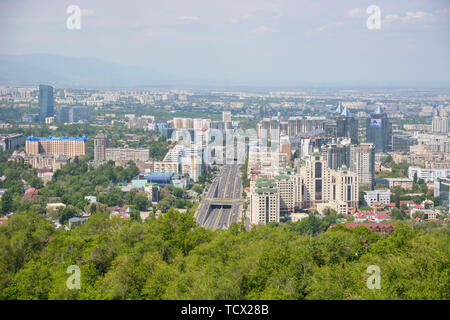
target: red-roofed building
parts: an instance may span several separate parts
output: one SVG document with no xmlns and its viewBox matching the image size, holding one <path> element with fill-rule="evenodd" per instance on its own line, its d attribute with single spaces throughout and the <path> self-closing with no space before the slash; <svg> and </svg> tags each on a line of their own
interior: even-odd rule
<svg viewBox="0 0 450 320">
<path fill-rule="evenodd" d="M 368 218 L 365 212 L 359 212 L 355 214 L 355 220 L 356 222 L 360 222 L 367 221 L 368 219 Z"/>
<path fill-rule="evenodd" d="M 373 219 L 378 223 L 381 222 L 391 220 L 391 218 L 388 214 L 382 213 L 374 215 Z"/>
<path fill-rule="evenodd" d="M 34 188 L 30 188 L 26 190 L 23 197 L 23 200 L 30 200 L 35 199 L 38 194 L 38 190 Z"/>
<path fill-rule="evenodd" d="M 362 226 L 367 228 L 373 232 L 375 232 L 383 234 L 390 234 L 394 231 L 394 226 L 390 223 L 386 222 L 382 223 L 355 223 L 349 222 L 351 223 L 339 224 L 333 224 L 329 227 L 327 231 L 334 227 L 338 225 L 342 225 L 348 228 L 349 228 L 353 229 L 357 227 Z"/>
<path fill-rule="evenodd" d="M 386 207 L 388 211 L 391 211 L 394 207 L 395 209 L 395 202 L 394 202 L 387 204 Z"/>
<path fill-rule="evenodd" d="M 6 223 L 6 222 L 8 219 L 8 217 L 0 217 L 0 225 L 4 223 Z"/>
</svg>

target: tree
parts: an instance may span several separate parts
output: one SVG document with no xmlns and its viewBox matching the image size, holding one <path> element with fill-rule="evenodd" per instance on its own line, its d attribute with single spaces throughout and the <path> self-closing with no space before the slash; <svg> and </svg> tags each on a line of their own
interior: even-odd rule
<svg viewBox="0 0 450 320">
<path fill-rule="evenodd" d="M 405 218 L 405 214 L 399 209 L 397 208 L 393 208 L 390 213 L 390 215 L 393 219 L 402 220 Z"/>
<path fill-rule="evenodd" d="M 143 211 L 147 209 L 147 208 L 150 204 L 150 202 L 145 194 L 141 193 L 139 193 L 135 195 L 135 196 L 132 203 L 138 210 Z"/>
<path fill-rule="evenodd" d="M 59 214 L 59 220 L 61 224 L 65 224 L 70 218 L 78 216 L 78 210 L 74 207 L 69 205 L 62 209 L 60 213 Z"/>
<path fill-rule="evenodd" d="M 12 211 L 13 209 L 13 199 L 12 195 L 8 192 L 7 192 L 2 196 L 1 201 L 1 212 L 2 214 L 6 214 Z"/>
<path fill-rule="evenodd" d="M 184 198 L 184 190 L 180 188 L 175 188 L 173 192 L 173 195 L 177 198 Z"/>
<path fill-rule="evenodd" d="M 169 210 L 171 206 L 169 201 L 166 199 L 161 200 L 158 204 L 158 207 L 163 213 L 168 211 Z"/>
</svg>

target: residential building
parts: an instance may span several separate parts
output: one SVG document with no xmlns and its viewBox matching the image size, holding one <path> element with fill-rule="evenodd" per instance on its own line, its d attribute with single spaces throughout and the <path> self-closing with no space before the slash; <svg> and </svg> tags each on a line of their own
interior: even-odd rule
<svg viewBox="0 0 450 320">
<path fill-rule="evenodd" d="M 43 153 L 55 155 L 62 155 L 70 157 L 85 155 L 87 154 L 87 136 L 79 137 L 65 137 L 67 136 L 57 137 L 52 136 L 46 137 L 37 137 L 31 136 L 26 139 L 26 153 L 35 155 L 38 154 Z"/>
<path fill-rule="evenodd" d="M 419 168 L 421 167 L 410 166 L 408 169 L 408 176 L 410 179 L 414 179 L 414 176 L 417 175 L 417 179 L 422 179 L 426 182 L 438 180 L 436 179 L 441 178 L 445 178 L 450 176 L 450 168 L 444 169 L 421 168 Z"/>
<path fill-rule="evenodd" d="M 352 171 L 357 173 L 359 178 L 359 185 L 368 187 L 373 189 L 375 182 L 374 183 L 375 175 L 375 147 L 373 143 L 362 143 L 359 145 L 350 145 L 350 162 L 349 169 Z"/>
<path fill-rule="evenodd" d="M 182 174 L 185 175 L 189 175 L 189 178 L 196 182 L 198 181 L 198 179 L 202 173 L 202 161 L 201 157 L 194 155 L 189 155 L 191 156 L 186 156 L 182 158 L 181 159 Z"/>
<path fill-rule="evenodd" d="M 447 212 L 448 211 L 450 210 L 449 203 L 450 205 L 450 178 L 438 178 L 439 186 L 439 191 L 440 205 L 446 208 Z"/>
<path fill-rule="evenodd" d="M 178 174 L 179 172 L 179 163 L 176 161 L 160 161 L 150 160 L 145 163 L 145 172 L 154 172 L 171 173 Z"/>
<path fill-rule="evenodd" d="M 280 222 L 280 196 L 276 187 L 276 182 L 271 179 L 259 179 L 251 183 L 250 200 L 250 223 L 256 225 L 264 225 L 271 222 Z"/>
<path fill-rule="evenodd" d="M 274 176 L 274 179 L 279 196 L 280 210 L 280 215 L 285 215 L 294 212 L 295 206 L 295 180 L 288 176 L 284 175 Z"/>
<path fill-rule="evenodd" d="M 106 150 L 109 146 L 109 140 L 107 136 L 107 135 L 101 133 L 94 137 L 94 161 L 106 161 Z"/>
<path fill-rule="evenodd" d="M 373 206 L 375 202 L 381 203 L 386 205 L 390 203 L 390 193 L 391 195 L 390 189 L 378 189 L 380 190 L 363 191 L 363 195 L 364 205 L 371 207 Z"/>
<path fill-rule="evenodd" d="M 145 162 L 149 160 L 149 149 L 142 149 L 122 148 L 105 148 L 105 161 L 124 162 L 132 161 L 137 162 Z"/>
<path fill-rule="evenodd" d="M 301 192 L 300 208 L 304 209 L 309 208 L 315 208 L 317 204 L 324 203 L 335 202 L 339 204 L 341 201 L 346 202 L 349 210 L 354 210 L 358 208 L 358 191 L 359 183 L 358 174 L 350 171 L 344 167 L 337 170 L 333 170 L 327 167 L 327 162 L 319 152 L 315 153 L 305 158 L 299 172 L 301 187 Z"/>
<path fill-rule="evenodd" d="M 1 151 L 12 150 L 16 149 L 17 147 L 25 145 L 24 135 L 22 134 L 0 134 L 0 149 Z"/>
<path fill-rule="evenodd" d="M 446 134 L 450 131 L 448 130 L 449 124 L 449 119 L 444 110 L 440 111 L 436 111 L 432 121 L 432 132 L 438 134 Z"/>
<path fill-rule="evenodd" d="M 388 188 L 392 188 L 398 186 L 405 190 L 412 190 L 413 180 L 409 178 L 376 178 L 375 181 L 376 184 L 379 184 L 387 186 Z"/>
</svg>

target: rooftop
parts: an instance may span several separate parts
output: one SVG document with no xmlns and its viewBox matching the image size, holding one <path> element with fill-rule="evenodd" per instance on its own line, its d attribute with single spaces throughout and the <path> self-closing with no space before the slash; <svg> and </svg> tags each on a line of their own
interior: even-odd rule
<svg viewBox="0 0 450 320">
<path fill-rule="evenodd" d="M 44 137 L 38 137 L 30 136 L 28 137 L 27 137 L 26 141 L 31 141 L 50 140 L 61 140 L 80 141 L 87 141 L 87 137 L 86 136 L 78 137 L 70 137 L 64 136 L 58 137 L 54 136 Z"/>
</svg>

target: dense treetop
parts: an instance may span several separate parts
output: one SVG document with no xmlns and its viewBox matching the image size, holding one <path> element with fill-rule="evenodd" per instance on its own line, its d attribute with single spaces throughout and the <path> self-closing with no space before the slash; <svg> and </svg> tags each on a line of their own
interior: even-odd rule
<svg viewBox="0 0 450 320">
<path fill-rule="evenodd" d="M 353 230 L 340 226 L 318 234 L 309 228 L 321 228 L 317 221 L 304 221 L 288 224 L 273 224 L 246 231 L 241 224 L 233 224 L 229 230 L 211 231 L 197 226 L 192 214 L 170 210 L 157 219 L 151 219 L 143 223 L 130 219 L 111 218 L 100 211 L 92 215 L 87 223 L 68 231 L 55 230 L 52 224 L 44 218 L 30 212 L 17 213 L 0 227 L 0 299 L 449 299 L 449 230 L 447 224 L 426 223 L 417 228 L 399 221 L 392 235 L 380 235 L 360 226 Z M 78 265 L 81 270 L 81 290 L 69 290 L 65 284 L 69 275 L 66 271 L 69 265 Z M 366 282 L 370 275 L 366 271 L 369 265 L 378 265 L 381 271 L 381 289 L 367 289 Z"/>
</svg>

